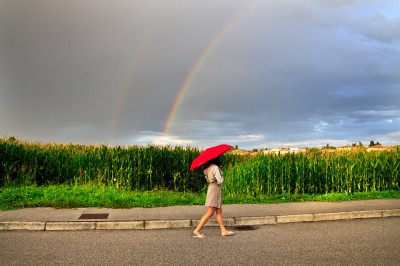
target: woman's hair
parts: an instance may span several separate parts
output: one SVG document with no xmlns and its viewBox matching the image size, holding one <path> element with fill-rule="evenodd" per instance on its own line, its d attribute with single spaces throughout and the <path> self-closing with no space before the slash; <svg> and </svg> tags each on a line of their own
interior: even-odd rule
<svg viewBox="0 0 400 266">
<path fill-rule="evenodd" d="M 207 162 L 205 165 L 206 168 L 212 164 L 219 166 L 221 165 L 221 162 L 219 157 L 215 158 Z"/>
</svg>

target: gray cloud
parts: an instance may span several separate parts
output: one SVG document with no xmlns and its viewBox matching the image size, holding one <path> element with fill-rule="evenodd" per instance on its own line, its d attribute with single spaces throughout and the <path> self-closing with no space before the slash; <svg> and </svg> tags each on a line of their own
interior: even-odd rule
<svg viewBox="0 0 400 266">
<path fill-rule="evenodd" d="M 31 140 L 68 142 L 122 144 L 174 143 L 186 145 L 206 146 L 225 141 L 246 148 L 269 147 L 283 145 L 300 146 L 338 144 L 375 139 L 388 144 L 399 144 L 400 80 L 400 4 L 395 1 L 302 0 L 298 1 L 208 1 L 190 2 L 178 0 L 172 1 L 45 1 L 21 1 L 1 0 L 0 5 L 0 112 L 1 134 Z M 174 117 L 168 134 L 162 133 L 182 85 L 199 59 L 203 60 L 195 72 Z"/>
</svg>

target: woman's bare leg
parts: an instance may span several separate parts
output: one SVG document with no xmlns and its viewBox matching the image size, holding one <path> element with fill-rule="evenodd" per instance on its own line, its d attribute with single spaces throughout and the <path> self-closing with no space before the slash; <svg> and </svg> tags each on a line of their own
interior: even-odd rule
<svg viewBox="0 0 400 266">
<path fill-rule="evenodd" d="M 222 208 L 217 208 L 216 213 L 216 219 L 219 225 L 221 230 L 221 234 L 224 235 L 227 231 L 224 225 L 222 217 Z"/>
<path fill-rule="evenodd" d="M 208 207 L 208 209 L 206 213 L 205 213 L 201 219 L 199 224 L 193 232 L 197 235 L 201 235 L 201 230 L 202 228 L 205 224 L 213 215 L 216 210 L 219 210 L 216 208 L 212 207 Z"/>
</svg>

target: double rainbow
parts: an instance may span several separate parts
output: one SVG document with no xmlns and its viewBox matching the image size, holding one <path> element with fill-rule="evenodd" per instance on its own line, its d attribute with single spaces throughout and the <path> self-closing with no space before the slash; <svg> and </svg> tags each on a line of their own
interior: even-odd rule
<svg viewBox="0 0 400 266">
<path fill-rule="evenodd" d="M 233 28 L 238 22 L 249 10 L 257 0 L 247 0 L 238 10 L 234 15 L 227 20 L 202 51 L 195 61 L 185 77 L 171 108 L 162 132 L 165 136 L 169 135 L 175 118 L 181 104 L 185 96 L 188 91 L 193 80 L 205 64 L 208 58 L 212 52 L 221 41 L 225 34 Z M 147 49 L 157 33 L 159 32 L 162 21 L 158 20 L 158 22 L 142 41 L 142 43 L 135 56 L 134 62 L 129 71 L 130 74 L 123 87 L 124 89 L 120 91 L 115 109 L 114 122 L 112 132 L 112 136 L 115 136 L 117 130 L 120 124 L 123 108 L 125 104 L 125 99 L 127 99 L 130 91 L 131 85 L 134 81 L 136 74 L 141 63 L 147 53 Z"/>
</svg>

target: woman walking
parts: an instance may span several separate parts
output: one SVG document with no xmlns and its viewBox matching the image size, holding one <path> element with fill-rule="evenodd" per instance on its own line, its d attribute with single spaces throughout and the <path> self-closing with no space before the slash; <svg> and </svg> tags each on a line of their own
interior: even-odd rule
<svg viewBox="0 0 400 266">
<path fill-rule="evenodd" d="M 223 177 L 223 172 L 219 169 L 220 161 L 219 157 L 214 159 L 207 162 L 205 166 L 204 174 L 206 179 L 208 183 L 208 188 L 206 200 L 205 204 L 208 208 L 206 213 L 202 217 L 198 226 L 193 232 L 195 238 L 203 238 L 206 236 L 200 232 L 202 228 L 213 215 L 216 212 L 216 219 L 220 227 L 222 236 L 230 236 L 234 234 L 234 232 L 226 230 L 223 222 L 222 215 L 222 205 L 221 186 L 224 180 Z"/>
</svg>

